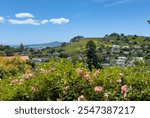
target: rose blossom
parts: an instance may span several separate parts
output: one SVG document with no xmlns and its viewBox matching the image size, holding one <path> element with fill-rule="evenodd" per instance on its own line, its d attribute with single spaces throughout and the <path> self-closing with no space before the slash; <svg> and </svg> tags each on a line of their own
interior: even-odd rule
<svg viewBox="0 0 150 118">
<path fill-rule="evenodd" d="M 97 76 L 100 72 L 101 71 L 97 70 L 96 71 L 94 74 L 95 79 Z"/>
<path fill-rule="evenodd" d="M 48 71 L 43 69 L 40 70 L 42 74 L 48 74 Z"/>
<path fill-rule="evenodd" d="M 82 69 L 77 69 L 76 71 L 78 75 L 79 76 L 83 76 L 84 72 Z"/>
<path fill-rule="evenodd" d="M 82 95 L 78 97 L 78 101 L 85 101 L 86 100 L 84 96 Z"/>
<path fill-rule="evenodd" d="M 10 85 L 14 85 L 18 83 L 18 82 L 17 78 L 16 80 L 12 80 L 10 84 Z"/>
<path fill-rule="evenodd" d="M 120 79 L 118 79 L 117 82 L 120 83 L 123 81 Z"/>
<path fill-rule="evenodd" d="M 33 93 L 37 93 L 39 91 L 37 87 L 38 86 L 32 86 L 31 90 Z"/>
<path fill-rule="evenodd" d="M 96 86 L 94 90 L 97 94 L 98 93 L 102 92 L 102 87 L 100 86 Z"/>
<path fill-rule="evenodd" d="M 128 88 L 128 86 L 127 85 L 123 85 L 121 88 L 121 90 L 123 93 L 127 92 Z"/>
<path fill-rule="evenodd" d="M 33 74 L 31 73 L 27 73 L 29 74 L 23 74 L 22 77 L 24 79 L 32 79 L 33 78 Z"/>
<path fill-rule="evenodd" d="M 84 78 L 87 82 L 88 81 L 90 80 L 90 75 L 86 74 L 85 73 Z"/>
</svg>

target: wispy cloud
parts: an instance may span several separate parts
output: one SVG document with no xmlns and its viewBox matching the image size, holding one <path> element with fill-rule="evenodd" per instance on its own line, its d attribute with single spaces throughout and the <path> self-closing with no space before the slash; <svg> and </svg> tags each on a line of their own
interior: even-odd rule
<svg viewBox="0 0 150 118">
<path fill-rule="evenodd" d="M 131 1 L 132 0 L 92 0 L 92 1 L 103 4 L 103 5 L 108 7 L 113 6 L 114 6 L 127 3 Z"/>
<path fill-rule="evenodd" d="M 17 13 L 15 16 L 18 18 L 34 18 L 34 16 L 30 13 Z"/>
<path fill-rule="evenodd" d="M 129 0 L 117 0 L 115 1 L 104 5 L 109 7 L 110 6 L 114 6 L 122 4 L 129 2 Z"/>
<path fill-rule="evenodd" d="M 42 24 L 48 24 L 49 22 L 49 20 L 45 19 L 46 20 L 42 20 L 41 23 Z"/>
<path fill-rule="evenodd" d="M 50 19 L 49 23 L 50 22 L 54 24 L 62 24 L 69 23 L 71 21 L 69 19 L 63 18 L 56 18 L 58 19 L 52 18 L 54 19 Z"/>
<path fill-rule="evenodd" d="M 104 3 L 112 0 L 91 0 L 98 3 Z"/>
<path fill-rule="evenodd" d="M 15 20 L 14 18 L 10 18 L 10 17 L 6 19 L 3 18 L 5 17 L 0 16 L 0 23 L 4 23 L 2 22 L 7 21 L 5 22 L 11 24 L 16 25 L 44 25 L 50 23 L 57 25 L 69 23 L 70 21 L 70 19 L 64 18 L 57 18 L 47 19 L 39 20 L 33 19 L 34 17 L 35 16 L 30 13 L 19 13 L 14 16 L 16 16 Z M 19 18 L 25 18 L 23 19 L 17 19 Z"/>
<path fill-rule="evenodd" d="M 5 17 L 0 16 L 0 23 L 3 23 L 5 19 L 3 18 Z"/>
<path fill-rule="evenodd" d="M 7 21 L 11 24 L 17 25 L 15 24 L 21 25 L 25 24 L 36 25 L 40 25 L 41 24 L 39 20 L 28 19 L 24 20 L 18 20 L 14 19 L 10 19 Z"/>
</svg>

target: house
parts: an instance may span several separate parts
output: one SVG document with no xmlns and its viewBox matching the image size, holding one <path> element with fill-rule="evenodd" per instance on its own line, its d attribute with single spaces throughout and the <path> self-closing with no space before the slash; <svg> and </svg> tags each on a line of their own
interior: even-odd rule
<svg viewBox="0 0 150 118">
<path fill-rule="evenodd" d="M 134 46 L 135 49 L 142 49 L 142 47 L 140 46 Z"/>
<path fill-rule="evenodd" d="M 127 50 L 125 49 L 129 50 L 131 48 L 128 46 L 122 46 L 122 49 Z"/>
<path fill-rule="evenodd" d="M 45 62 L 49 62 L 50 58 L 42 58 L 42 61 Z"/>
<path fill-rule="evenodd" d="M 111 64 L 107 63 L 104 63 L 100 65 L 104 66 L 111 66 Z"/>
<path fill-rule="evenodd" d="M 134 57 L 133 59 L 136 61 L 140 61 L 144 62 L 144 58 L 142 57 Z"/>
<path fill-rule="evenodd" d="M 121 66 L 125 66 L 125 65 L 127 61 L 127 57 L 118 57 L 118 59 L 116 61 L 116 65 Z"/>
<path fill-rule="evenodd" d="M 120 47 L 121 49 L 120 45 L 113 45 L 111 50 L 111 54 L 115 53 L 119 53 L 120 51 Z"/>
<path fill-rule="evenodd" d="M 146 61 L 150 63 L 150 59 L 146 59 L 148 60 Z"/>
<path fill-rule="evenodd" d="M 32 61 L 37 62 L 42 62 L 42 58 L 32 58 Z"/>
<path fill-rule="evenodd" d="M 2 57 L 5 59 L 9 59 L 10 60 L 18 57 L 20 59 L 24 61 L 30 60 L 31 59 L 27 56 L 8 56 L 6 57 Z"/>
<path fill-rule="evenodd" d="M 133 60 L 129 62 L 125 65 L 130 66 L 135 66 L 135 61 Z"/>
<path fill-rule="evenodd" d="M 130 55 L 132 53 L 129 51 L 123 51 L 123 54 L 126 55 Z"/>
</svg>

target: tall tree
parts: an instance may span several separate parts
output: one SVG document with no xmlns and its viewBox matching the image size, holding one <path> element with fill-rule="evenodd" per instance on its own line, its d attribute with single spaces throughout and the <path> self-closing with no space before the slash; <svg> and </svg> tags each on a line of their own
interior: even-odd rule
<svg viewBox="0 0 150 118">
<path fill-rule="evenodd" d="M 91 40 L 87 42 L 86 49 L 86 54 L 88 67 L 91 72 L 94 66 L 94 68 L 99 68 L 100 66 L 98 62 L 98 58 L 96 54 L 96 43 L 95 45 L 94 41 Z"/>
<path fill-rule="evenodd" d="M 20 46 L 20 50 L 23 51 L 24 50 L 24 46 L 21 42 Z"/>
<path fill-rule="evenodd" d="M 78 40 L 85 38 L 82 36 L 77 36 L 73 37 L 70 41 L 70 43 L 80 41 Z"/>
</svg>

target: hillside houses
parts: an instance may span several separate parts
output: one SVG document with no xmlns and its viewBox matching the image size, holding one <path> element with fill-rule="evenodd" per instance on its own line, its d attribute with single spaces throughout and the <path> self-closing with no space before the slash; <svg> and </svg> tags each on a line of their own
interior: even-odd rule
<svg viewBox="0 0 150 118">
<path fill-rule="evenodd" d="M 111 49 L 111 56 L 109 62 L 110 60 L 110 65 L 125 66 L 133 66 L 136 64 L 133 62 L 138 61 L 145 61 L 150 62 L 150 52 L 146 50 L 145 52 L 145 48 L 141 47 L 143 46 L 127 46 L 113 45 Z M 149 48 L 148 45 L 146 48 Z"/>
<path fill-rule="evenodd" d="M 113 45 L 111 51 L 112 56 L 114 53 L 120 53 L 120 47 L 121 49 L 120 45 Z"/>
<path fill-rule="evenodd" d="M 118 59 L 116 61 L 116 65 L 119 66 L 125 66 L 128 59 L 127 57 L 118 57 Z"/>
</svg>

